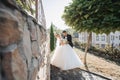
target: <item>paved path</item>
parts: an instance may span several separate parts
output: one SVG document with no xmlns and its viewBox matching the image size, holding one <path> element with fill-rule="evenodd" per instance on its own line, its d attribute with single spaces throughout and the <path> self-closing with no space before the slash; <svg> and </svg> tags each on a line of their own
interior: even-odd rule
<svg viewBox="0 0 120 80">
<path fill-rule="evenodd" d="M 74 70 L 63 71 L 56 67 L 55 66 L 51 66 L 51 78 L 50 76 L 51 80 L 110 80 L 112 79 L 108 79 L 99 75 L 88 72 L 81 69 L 72 69 Z"/>
</svg>

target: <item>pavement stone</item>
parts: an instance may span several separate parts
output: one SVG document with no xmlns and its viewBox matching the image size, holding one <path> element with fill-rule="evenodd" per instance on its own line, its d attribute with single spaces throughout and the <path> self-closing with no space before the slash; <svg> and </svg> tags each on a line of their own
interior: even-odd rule
<svg viewBox="0 0 120 80">
<path fill-rule="evenodd" d="M 60 69 L 56 67 L 51 65 L 51 73 L 50 80 L 112 80 L 110 79 L 100 75 L 89 72 L 78 68 L 70 70 L 65 71 L 61 70 Z"/>
</svg>

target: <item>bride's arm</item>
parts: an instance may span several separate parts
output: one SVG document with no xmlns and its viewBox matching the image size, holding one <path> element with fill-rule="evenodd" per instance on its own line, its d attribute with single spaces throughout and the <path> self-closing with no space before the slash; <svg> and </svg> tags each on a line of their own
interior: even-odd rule
<svg viewBox="0 0 120 80">
<path fill-rule="evenodd" d="M 62 40 L 60 40 L 60 45 L 64 45 L 64 41 Z"/>
</svg>

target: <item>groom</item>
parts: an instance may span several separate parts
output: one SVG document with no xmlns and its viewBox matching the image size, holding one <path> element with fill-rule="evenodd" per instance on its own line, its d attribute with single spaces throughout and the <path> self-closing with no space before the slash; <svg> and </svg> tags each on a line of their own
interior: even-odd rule
<svg viewBox="0 0 120 80">
<path fill-rule="evenodd" d="M 72 39 L 71 35 L 67 34 L 66 30 L 65 32 L 64 30 L 62 33 L 63 34 L 63 38 L 66 39 L 67 39 L 68 43 L 72 48 L 73 46 Z"/>
</svg>

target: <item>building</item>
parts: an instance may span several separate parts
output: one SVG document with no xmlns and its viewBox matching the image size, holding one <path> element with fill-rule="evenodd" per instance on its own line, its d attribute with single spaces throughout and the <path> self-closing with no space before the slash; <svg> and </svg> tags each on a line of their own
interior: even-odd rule
<svg viewBox="0 0 120 80">
<path fill-rule="evenodd" d="M 110 33 L 109 37 L 110 41 L 109 39 L 109 44 L 113 45 L 115 47 L 120 47 L 120 32 L 116 31 L 115 33 Z"/>
<path fill-rule="evenodd" d="M 79 41 L 82 43 L 87 43 L 87 39 L 88 33 L 86 32 L 83 32 L 79 33 Z"/>
<path fill-rule="evenodd" d="M 101 48 L 105 48 L 105 47 L 108 43 L 108 38 L 107 40 L 108 36 L 105 34 L 98 34 L 98 35 L 94 33 L 92 33 L 92 46 L 95 46 Z"/>
<path fill-rule="evenodd" d="M 120 49 L 120 31 L 116 31 L 115 33 L 111 32 L 109 35 L 103 34 L 98 34 L 92 33 L 92 43 L 91 41 L 92 45 L 93 46 L 101 48 L 104 48 L 108 45 L 115 47 Z M 79 41 L 82 43 L 87 43 L 87 41 L 88 33 L 86 32 L 83 32 L 79 33 Z"/>
</svg>

